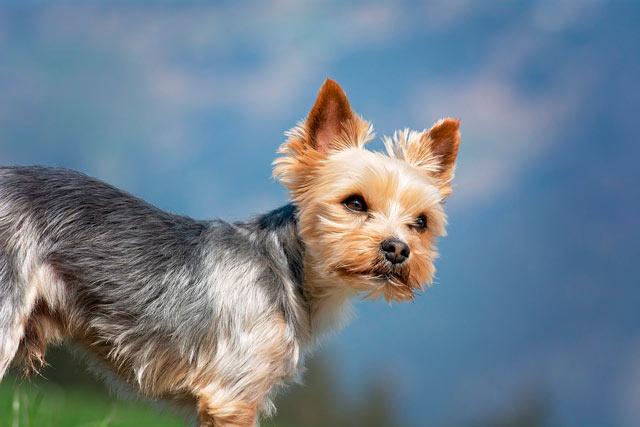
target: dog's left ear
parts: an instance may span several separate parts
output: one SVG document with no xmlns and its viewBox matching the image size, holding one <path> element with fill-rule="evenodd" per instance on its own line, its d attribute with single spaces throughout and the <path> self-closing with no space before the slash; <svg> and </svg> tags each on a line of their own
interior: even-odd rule
<svg viewBox="0 0 640 427">
<path fill-rule="evenodd" d="M 428 130 L 424 131 L 420 138 L 419 148 L 409 155 L 417 167 L 423 167 L 431 176 L 435 177 L 440 187 L 440 192 L 446 197 L 452 192 L 451 183 L 455 169 L 455 164 L 458 152 L 460 141 L 460 120 L 453 118 L 446 118 L 439 121 Z"/>
</svg>

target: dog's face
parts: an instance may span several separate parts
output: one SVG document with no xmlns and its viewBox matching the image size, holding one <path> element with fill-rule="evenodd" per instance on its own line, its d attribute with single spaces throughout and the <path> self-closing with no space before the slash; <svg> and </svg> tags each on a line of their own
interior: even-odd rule
<svg viewBox="0 0 640 427">
<path fill-rule="evenodd" d="M 353 290 L 366 292 L 370 296 L 383 296 L 388 300 L 411 300 L 416 290 L 431 282 L 435 271 L 434 261 L 437 256 L 436 238 L 445 234 L 446 216 L 443 209 L 443 201 L 451 193 L 451 182 L 460 138 L 458 119 L 444 119 L 425 132 L 399 131 L 392 138 L 385 138 L 386 154 L 368 151 L 363 146 L 373 138 L 371 126 L 352 112 L 345 94 L 335 82 L 328 80 L 321 89 L 315 104 L 304 123 L 291 131 L 280 150 L 283 155 L 275 161 L 274 173 L 288 187 L 299 210 L 299 230 L 317 275 L 335 280 Z"/>
</svg>

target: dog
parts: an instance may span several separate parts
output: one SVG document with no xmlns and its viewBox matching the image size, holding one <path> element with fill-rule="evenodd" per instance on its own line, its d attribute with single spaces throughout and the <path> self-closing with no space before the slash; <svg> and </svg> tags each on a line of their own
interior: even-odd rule
<svg viewBox="0 0 640 427">
<path fill-rule="evenodd" d="M 289 131 L 274 163 L 274 175 L 290 191 L 291 203 L 245 222 L 203 221 L 168 213 L 105 183 L 71 170 L 40 167 L 0 167 L 0 379 L 13 361 L 21 362 L 27 374 L 43 367 L 46 345 L 66 341 L 83 348 L 108 376 L 145 397 L 192 406 L 196 410 L 200 426 L 252 426 L 275 410 L 272 399 L 279 386 L 300 375 L 304 357 L 319 339 L 344 324 L 353 297 L 384 298 L 389 301 L 408 301 L 433 280 L 437 238 L 445 234 L 444 200 L 450 195 L 460 139 L 459 120 L 446 117 L 424 132 L 402 130 L 383 140 L 387 153 L 368 151 L 364 145 L 374 138 L 372 126 L 353 111 L 341 86 L 327 79 L 306 119 Z"/>
</svg>

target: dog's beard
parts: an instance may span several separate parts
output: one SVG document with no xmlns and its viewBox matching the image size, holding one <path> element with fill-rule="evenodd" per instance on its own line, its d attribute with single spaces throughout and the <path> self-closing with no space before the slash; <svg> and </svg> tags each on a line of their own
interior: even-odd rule
<svg viewBox="0 0 640 427">
<path fill-rule="evenodd" d="M 375 299 L 383 297 L 388 301 L 401 301 L 412 300 L 414 297 L 414 291 L 419 288 L 419 284 L 411 284 L 409 264 L 405 263 L 399 265 L 395 265 L 383 259 L 376 259 L 371 265 L 360 268 L 348 268 L 343 266 L 336 268 L 336 271 L 368 299 Z"/>
</svg>

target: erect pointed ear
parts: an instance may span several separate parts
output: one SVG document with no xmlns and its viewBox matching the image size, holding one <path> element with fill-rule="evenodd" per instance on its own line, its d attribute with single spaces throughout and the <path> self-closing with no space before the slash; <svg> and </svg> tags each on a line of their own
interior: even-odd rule
<svg viewBox="0 0 640 427">
<path fill-rule="evenodd" d="M 436 164 L 436 169 L 430 173 L 437 178 L 444 196 L 448 196 L 451 192 L 451 182 L 453 175 L 460 142 L 460 120 L 452 118 L 446 118 L 439 121 L 428 130 L 424 131 L 420 140 L 421 146 L 427 148 L 428 156 L 430 157 L 429 161 Z"/>
<path fill-rule="evenodd" d="M 274 162 L 274 176 L 292 191 L 293 199 L 299 202 L 310 187 L 310 182 L 317 165 L 327 158 L 329 152 L 350 148 L 362 147 L 373 138 L 373 130 L 369 123 L 361 118 L 352 111 L 345 93 L 335 81 L 327 79 L 321 87 L 314 105 L 304 122 L 286 133 L 288 140 L 277 150 L 281 155 Z"/>
<path fill-rule="evenodd" d="M 306 132 L 307 140 L 306 142 L 319 152 L 325 153 L 333 149 L 340 148 L 349 141 L 340 141 L 343 128 L 356 119 L 345 93 L 338 83 L 328 78 L 319 90 L 315 103 L 307 117 L 304 125 Z"/>
</svg>

